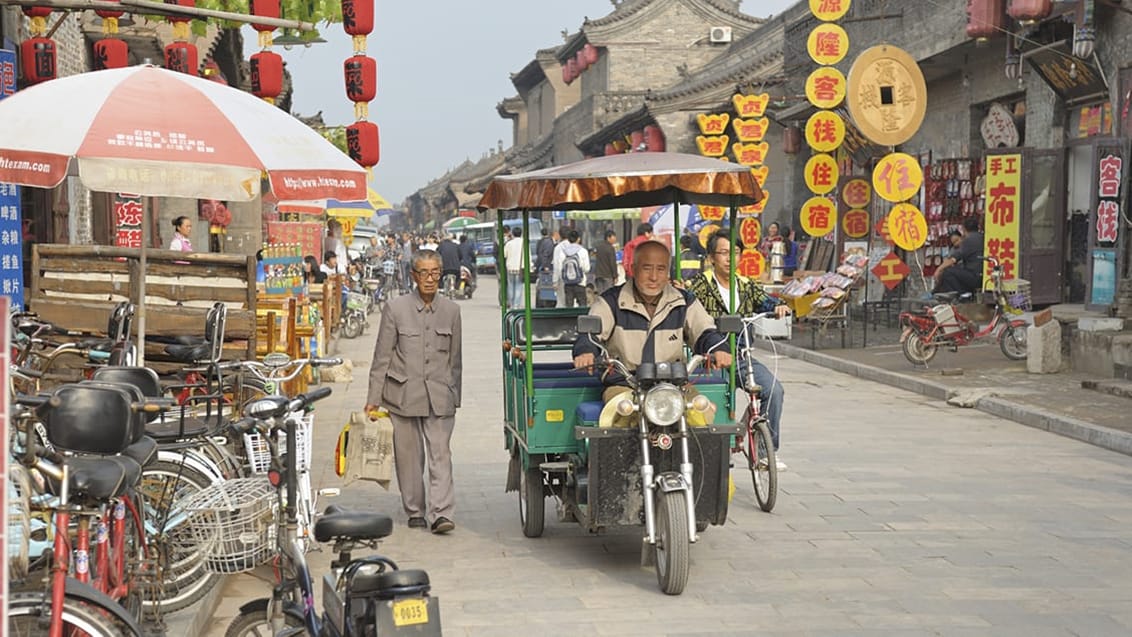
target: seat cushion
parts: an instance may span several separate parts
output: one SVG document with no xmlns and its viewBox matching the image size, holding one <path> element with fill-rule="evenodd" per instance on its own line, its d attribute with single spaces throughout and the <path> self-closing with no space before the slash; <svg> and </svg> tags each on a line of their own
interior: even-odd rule
<svg viewBox="0 0 1132 637">
<path fill-rule="evenodd" d="M 593 426 L 597 424 L 604 405 L 604 401 L 588 401 L 580 403 L 577 407 L 575 412 L 576 420 L 581 424 L 589 426 Z"/>
<path fill-rule="evenodd" d="M 574 377 L 534 379 L 533 385 L 535 389 L 565 389 L 596 388 L 604 386 L 598 378 L 591 376 L 574 376 Z"/>
</svg>

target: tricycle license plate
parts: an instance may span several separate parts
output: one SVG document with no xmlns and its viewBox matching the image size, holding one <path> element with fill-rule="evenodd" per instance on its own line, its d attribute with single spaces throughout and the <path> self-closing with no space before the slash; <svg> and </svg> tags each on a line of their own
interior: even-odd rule
<svg viewBox="0 0 1132 637">
<path fill-rule="evenodd" d="M 394 602 L 393 607 L 393 613 L 394 625 L 399 627 L 420 624 L 424 624 L 429 622 L 427 600 L 423 599 L 409 599 Z"/>
</svg>

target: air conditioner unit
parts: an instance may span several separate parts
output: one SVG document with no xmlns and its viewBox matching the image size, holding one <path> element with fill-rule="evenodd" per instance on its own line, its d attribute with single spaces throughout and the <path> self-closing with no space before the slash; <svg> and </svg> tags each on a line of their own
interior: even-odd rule
<svg viewBox="0 0 1132 637">
<path fill-rule="evenodd" d="M 709 39 L 711 43 L 732 43 L 732 28 L 724 26 L 710 27 Z"/>
</svg>

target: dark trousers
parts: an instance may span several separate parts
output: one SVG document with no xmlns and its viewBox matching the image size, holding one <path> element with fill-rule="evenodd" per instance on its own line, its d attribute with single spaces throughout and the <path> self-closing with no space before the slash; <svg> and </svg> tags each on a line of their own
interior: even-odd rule
<svg viewBox="0 0 1132 637">
<path fill-rule="evenodd" d="M 588 301 L 586 293 L 586 289 L 584 285 L 564 285 L 564 300 L 563 298 L 564 307 L 584 307 L 588 306 Z"/>
<path fill-rule="evenodd" d="M 933 293 L 956 292 L 975 292 L 980 289 L 982 277 L 981 273 L 972 271 L 960 266 L 956 265 L 947 268 L 943 271 Z"/>
</svg>

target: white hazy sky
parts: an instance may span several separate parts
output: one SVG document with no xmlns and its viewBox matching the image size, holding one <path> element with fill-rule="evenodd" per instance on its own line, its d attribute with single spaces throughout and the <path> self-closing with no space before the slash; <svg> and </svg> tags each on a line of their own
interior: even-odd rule
<svg viewBox="0 0 1132 637">
<path fill-rule="evenodd" d="M 468 158 L 476 160 L 502 140 L 505 149 L 511 145 L 511 122 L 498 117 L 496 105 L 503 99 L 516 93 L 509 76 L 531 62 L 537 50 L 562 44 L 561 30 L 578 31 L 586 15 L 593 19 L 608 15 L 614 8 L 608 0 L 376 0 L 375 32 L 368 39 L 368 54 L 378 61 L 378 95 L 370 105 L 370 120 L 379 124 L 381 135 L 381 161 L 374 171 L 374 187 L 396 206 L 410 194 Z M 352 52 L 351 41 L 339 25 L 319 26 L 326 43 L 286 50 L 276 46 L 294 80 L 293 112 L 306 116 L 321 111 L 327 125 L 343 125 L 353 121 L 353 104 L 346 99 L 341 65 Z M 795 0 L 748 0 L 742 4 L 743 12 L 760 17 L 778 13 Z M 246 52 L 250 55 L 256 48 L 255 33 L 245 27 Z"/>
</svg>

